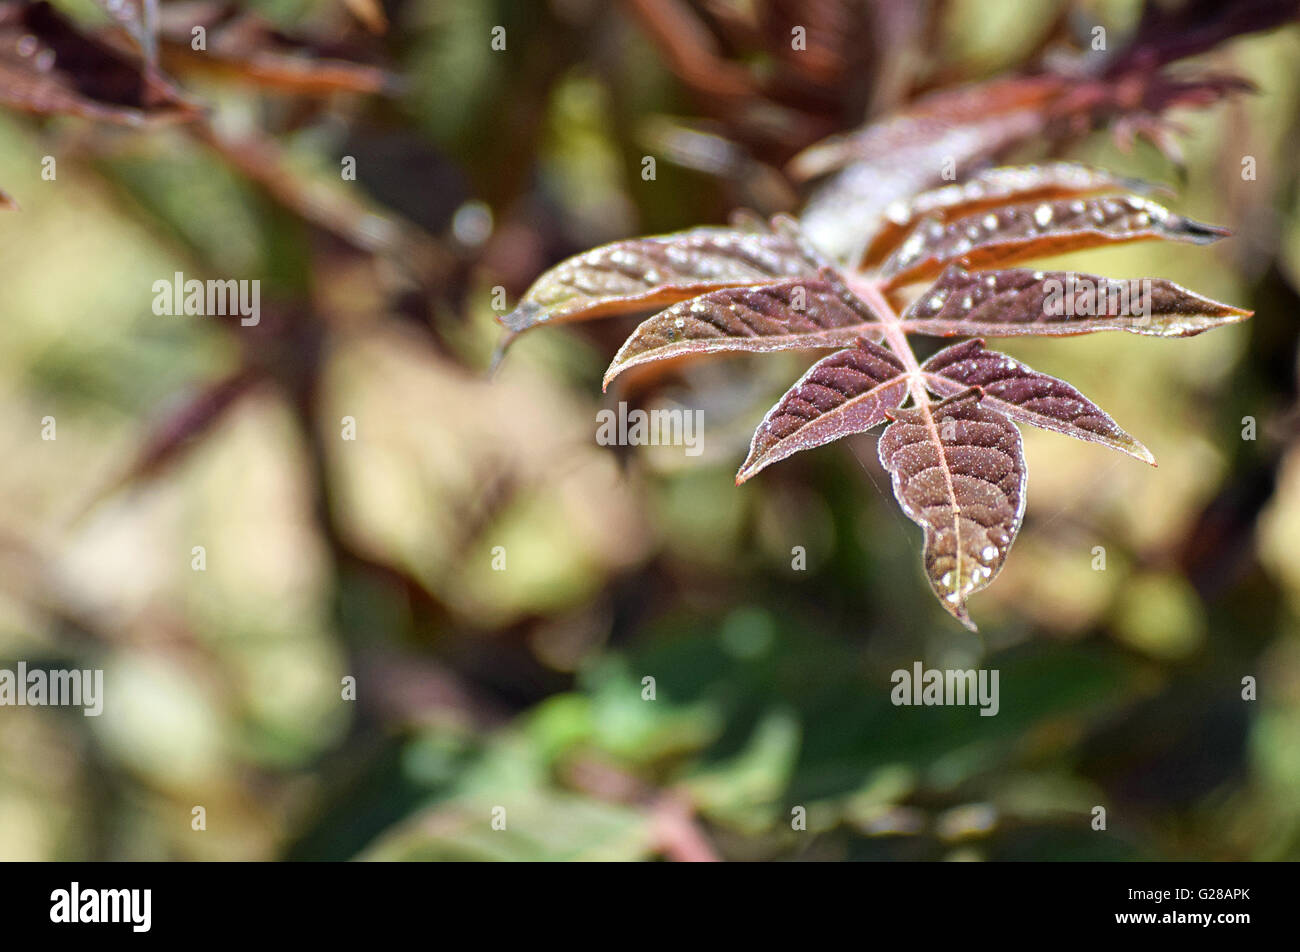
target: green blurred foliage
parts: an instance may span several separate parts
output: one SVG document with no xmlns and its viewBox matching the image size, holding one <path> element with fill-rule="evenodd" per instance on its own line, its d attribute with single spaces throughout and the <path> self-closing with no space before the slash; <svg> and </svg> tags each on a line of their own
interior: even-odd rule
<svg viewBox="0 0 1300 952">
<path fill-rule="evenodd" d="M 494 377 L 483 372 L 497 336 L 492 288 L 521 289 L 554 259 L 608 239 L 724 219 L 736 200 L 733 185 L 661 160 L 655 182 L 639 177 L 647 128 L 694 108 L 636 24 L 600 3 L 402 2 L 383 48 L 406 88 L 395 100 L 333 100 L 295 119 L 282 97 L 202 85 L 221 124 L 270 126 L 296 177 L 331 178 L 342 154 L 360 156 L 357 189 L 425 231 L 458 263 L 415 307 L 393 261 L 340 247 L 178 131 L 93 130 L 73 121 L 0 118 L 0 183 L 23 207 L 0 217 L 4 299 L 0 333 L 0 662 L 104 668 L 108 695 L 103 717 L 50 709 L 0 708 L 0 859 L 634 860 L 711 854 L 730 859 L 1300 859 L 1300 569 L 1291 547 L 1300 532 L 1300 461 L 1295 434 L 1296 297 L 1300 266 L 1297 28 L 1237 40 L 1205 59 L 1251 77 L 1259 94 L 1184 117 L 1186 165 L 1175 208 L 1240 232 L 1212 249 L 1139 245 L 1071 257 L 1071 266 L 1118 277 L 1158 275 L 1258 311 L 1249 323 L 1178 343 L 1121 335 L 1018 343 L 1008 349 L 1040 370 L 1067 377 L 1156 452 L 1158 470 L 1052 434 L 1027 433 L 1029 520 L 1001 578 L 973 604 L 981 636 L 958 629 L 931 599 L 918 566 L 919 537 L 889 497 L 870 436 L 789 461 L 739 489 L 732 478 L 756 421 L 808 361 L 784 356 L 702 364 L 669 381 L 660 395 L 706 412 L 705 454 L 595 446 L 595 411 L 638 394 L 600 395 L 599 379 L 621 329 L 556 329 L 522 338 Z M 268 310 L 311 317 L 305 338 L 234 335 L 205 318 L 154 316 L 151 284 L 176 272 L 261 279 Z M 962 3 L 943 34 L 947 60 L 971 77 L 1012 67 L 1059 5 Z M 117 482 L 168 412 L 252 360 L 275 368 L 157 476 Z M 1001 711 L 892 706 L 890 673 L 919 660 L 930 667 L 999 669 Z M 1098 132 L 1070 154 L 1129 175 L 1173 181 L 1179 174 L 1151 149 L 1125 154 Z M 483 249 L 457 246 L 452 215 L 472 199 L 487 203 L 495 230 Z M 286 28 L 338 24 L 333 4 L 258 4 Z M 304 339 L 320 348 L 312 388 L 291 387 Z M 506 24 L 509 55 L 489 50 L 487 31 Z M 1258 157 L 1259 181 L 1239 181 L 1239 155 Z M 41 181 L 43 155 L 59 155 L 57 182 Z M 1102 4 L 1118 31 L 1133 5 Z M 1258 701 L 1240 700 L 1244 676 L 1258 679 Z M 1240 439 L 1245 415 L 1258 419 L 1258 441 Z M 44 416 L 57 418 L 58 440 L 39 439 Z M 191 570 L 192 546 L 206 547 L 207 571 Z M 339 439 L 342 417 L 357 420 L 357 441 Z M 206 808 L 207 830 L 191 829 L 193 806 Z M 1109 814 L 1105 832 L 1090 828 L 1095 805 Z M 792 547 L 806 549 L 807 570 L 792 570 Z"/>
</svg>

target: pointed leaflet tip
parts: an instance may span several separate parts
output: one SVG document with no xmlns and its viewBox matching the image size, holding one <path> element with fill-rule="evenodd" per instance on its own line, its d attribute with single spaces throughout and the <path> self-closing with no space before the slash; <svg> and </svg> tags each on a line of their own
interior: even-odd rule
<svg viewBox="0 0 1300 952">
<path fill-rule="evenodd" d="M 889 289 L 938 276 L 950 264 L 958 263 L 969 270 L 1002 267 L 1021 261 L 1106 245 L 1156 239 L 1205 244 L 1228 235 L 1228 230 L 1185 218 L 1151 200 L 1138 196 L 1124 194 L 1033 202 L 1004 206 L 945 222 L 935 217 L 922 221 L 881 267 Z"/>
<path fill-rule="evenodd" d="M 978 628 L 971 618 L 965 606 L 964 602 L 958 605 L 951 605 L 945 602 L 944 606 L 947 611 L 962 624 L 965 628 L 973 633 L 978 633 Z"/>
<path fill-rule="evenodd" d="M 1190 219 L 1183 219 L 1181 236 L 1193 244 L 1210 244 L 1232 235 L 1231 230 Z"/>
<path fill-rule="evenodd" d="M 500 338 L 493 352 L 486 375 L 490 378 L 494 377 L 504 359 L 507 350 L 513 341 L 520 335 L 516 332 L 507 330 Z"/>
<path fill-rule="evenodd" d="M 1019 530 L 1024 512 L 1026 471 L 1019 431 L 1007 416 L 982 400 L 974 387 L 936 404 L 928 402 L 898 411 L 877 444 L 881 463 L 891 475 L 893 491 L 906 516 L 923 528 L 925 574 L 936 597 L 949 613 L 974 631 L 964 608 L 969 596 L 987 586 L 998 574 Z"/>
<path fill-rule="evenodd" d="M 537 323 L 537 319 L 544 309 L 534 302 L 522 301 L 516 308 L 504 315 L 499 315 L 496 320 L 511 333 L 511 338 Z"/>
<path fill-rule="evenodd" d="M 1121 178 L 1109 172 L 1073 162 L 1055 161 L 1032 165 L 996 167 L 976 173 L 960 182 L 943 184 L 906 200 L 898 200 L 886 209 L 882 225 L 870 241 L 861 261 L 863 268 L 878 265 L 904 238 L 911 227 L 924 218 L 933 217 L 944 221 L 1016 203 L 1072 198 L 1120 189 L 1142 193 L 1154 191 L 1155 187 L 1139 180 Z"/>
<path fill-rule="evenodd" d="M 983 388 L 985 405 L 1017 423 L 1031 425 L 1089 442 L 1102 444 L 1153 465 L 1154 459 L 1149 450 L 1115 423 L 1109 415 L 1066 381 L 1036 371 L 1008 355 L 986 349 L 982 339 L 976 338 L 949 347 L 933 355 L 922 367 L 927 389 L 942 396 L 954 393 L 950 399 L 959 399 L 961 388 L 977 385 Z"/>
<path fill-rule="evenodd" d="M 1147 336 L 1178 337 L 1194 336 L 1216 327 L 1245 320 L 1251 312 L 1206 298 L 1161 278 L 1118 280 L 1083 273 L 1016 269 L 973 271 L 950 264 L 936 281 L 908 307 L 903 316 L 903 331 L 934 336 L 1067 336 L 1104 331 L 1123 331 Z"/>
</svg>

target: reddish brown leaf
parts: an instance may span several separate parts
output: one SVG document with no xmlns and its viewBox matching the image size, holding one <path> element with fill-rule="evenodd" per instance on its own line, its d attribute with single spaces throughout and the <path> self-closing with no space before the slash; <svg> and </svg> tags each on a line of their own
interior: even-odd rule
<svg viewBox="0 0 1300 952">
<path fill-rule="evenodd" d="M 347 60 L 331 47 L 284 33 L 258 14 L 245 12 L 230 4 L 182 4 L 163 8 L 160 29 L 163 64 L 175 73 L 210 72 L 264 87 L 302 95 L 324 95 L 337 92 L 378 93 L 396 89 L 396 79 L 383 69 Z M 205 49 L 194 50 L 192 32 L 197 25 L 205 30 Z"/>
<path fill-rule="evenodd" d="M 806 149 L 789 164 L 790 173 L 801 180 L 834 173 L 810 195 L 802 221 L 809 234 L 827 252 L 847 260 L 855 259 L 882 223 L 883 213 L 892 202 L 910 197 L 954 174 L 963 178 L 1028 139 L 1058 141 L 1113 123 L 1119 132 L 1142 132 L 1164 147 L 1169 143 L 1162 114 L 1173 107 L 1203 107 L 1250 86 L 1238 77 L 1209 75 L 1173 77 L 1123 56 L 1103 57 L 1082 50 L 1072 63 L 1060 54 L 1053 58 L 1061 71 L 1007 77 L 936 92 L 895 114 L 848 135 L 837 136 Z M 1182 51 L 1160 62 L 1187 55 Z"/>
<path fill-rule="evenodd" d="M 1185 337 L 1248 318 L 1253 313 L 1205 298 L 1164 279 L 1116 280 L 1085 274 L 1014 269 L 989 272 L 971 272 L 952 266 L 903 313 L 904 331 L 935 336 L 1066 336 L 1110 330 L 1121 330 L 1148 336 Z"/>
<path fill-rule="evenodd" d="M 199 110 L 155 70 L 143 67 L 128 54 L 80 33 L 71 22 L 46 3 L 0 3 L 0 105 L 38 115 L 66 114 L 89 119 L 134 125 L 150 122 L 184 121 L 196 118 Z"/>
<path fill-rule="evenodd" d="M 976 339 L 955 345 L 937 353 L 923 364 L 926 386 L 941 397 L 951 397 L 972 387 L 979 387 L 983 394 L 981 405 L 1004 414 L 1015 422 L 1033 425 L 1087 441 L 1106 445 L 1154 465 L 1154 458 L 1148 449 L 1118 426 L 1112 418 L 1066 382 L 1034 370 L 1006 355 L 987 350 L 982 340 Z"/>
<path fill-rule="evenodd" d="M 729 351 L 758 352 L 798 349 L 832 349 L 846 346 L 863 335 L 873 333 L 861 313 L 848 305 L 827 280 L 819 278 L 787 281 L 764 286 L 723 289 L 680 302 L 642 323 L 623 345 L 604 376 L 605 388 L 622 371 L 647 362 L 689 354 L 702 354 Z"/>
<path fill-rule="evenodd" d="M 17 202 L 10 196 L 2 190 L 0 190 L 0 210 L 17 210 L 19 206 Z"/>
<path fill-rule="evenodd" d="M 878 265 L 918 221 L 929 218 L 946 221 L 1010 203 L 1065 198 L 1115 190 L 1122 186 L 1132 187 L 1135 183 L 1107 172 L 1071 162 L 1053 162 L 1040 165 L 996 168 L 980 172 L 963 182 L 943 186 L 920 194 L 908 201 L 902 200 L 891 203 L 884 211 L 884 221 L 864 255 L 861 266 L 865 268 Z"/>
<path fill-rule="evenodd" d="M 934 180 L 939 180 L 945 157 L 960 166 L 973 157 L 989 154 L 990 143 L 1012 133 L 1023 135 L 1027 126 L 1040 127 L 1046 121 L 1041 112 L 1059 95 L 1062 85 L 1060 76 L 1014 77 L 945 90 L 929 95 L 900 112 L 848 134 L 831 137 L 803 151 L 790 162 L 788 170 L 796 179 L 809 180 L 861 162 L 879 162 L 897 154 L 899 149 L 915 148 L 937 158 L 932 164 Z"/>
<path fill-rule="evenodd" d="M 515 310 L 500 320 L 512 332 L 520 332 L 541 324 L 578 320 L 661 307 L 722 288 L 773 283 L 787 277 L 815 277 L 816 271 L 788 238 L 780 234 L 744 232 L 728 228 L 704 227 L 665 236 L 628 240 L 606 245 L 565 261 L 544 273 L 528 290 Z"/>
<path fill-rule="evenodd" d="M 1059 78 L 1016 78 L 941 92 L 925 99 L 903 112 L 848 136 L 835 137 L 808 149 L 791 162 L 789 170 L 797 178 L 807 179 L 834 171 L 834 175 L 812 192 L 800 220 L 806 232 L 826 252 L 842 259 L 855 258 L 880 225 L 887 207 L 939 183 L 949 163 L 964 173 L 975 163 L 1037 133 L 1048 123 L 1047 104 L 1061 91 Z"/>
<path fill-rule="evenodd" d="M 1156 336 L 1189 336 L 1249 317 L 1250 312 L 1209 300 L 1162 279 L 1117 281 L 1084 274 L 1019 270 L 970 271 L 951 262 L 975 266 L 1099 244 L 1159 237 L 1204 243 L 1225 233 L 1183 218 L 1144 198 L 1083 196 L 1118 180 L 1064 163 L 1045 167 L 991 171 L 968 186 L 937 190 L 900 207 L 898 223 L 929 214 L 880 271 L 840 268 L 791 219 L 773 218 L 773 232 L 710 229 L 607 246 L 568 262 L 539 279 L 506 326 L 523 329 L 536 323 L 636 309 L 675 295 L 676 304 L 642 324 L 614 358 L 605 380 L 640 364 L 722 350 L 758 351 L 835 346 L 853 335 L 855 343 L 815 363 L 764 418 L 736 478 L 739 484 L 778 460 L 890 420 L 878 448 L 903 510 L 925 531 L 925 574 L 947 611 L 973 630 L 965 605 L 970 595 L 989 584 L 1004 562 L 1023 515 L 1026 469 L 1016 423 L 1029 424 L 1104 445 L 1153 463 L 1152 454 L 1074 387 L 985 348 L 978 339 L 947 348 L 919 367 L 906 335 L 961 336 L 1070 335 L 1112 329 Z M 946 270 L 899 316 L 900 286 L 946 265 Z M 680 245 L 701 236 L 710 247 L 702 265 Z M 764 242 L 762 266 L 755 267 L 751 242 Z M 715 262 L 718 241 L 728 245 L 724 262 Z M 731 284 L 713 288 L 722 274 Z"/>
<path fill-rule="evenodd" d="M 968 390 L 943 402 L 890 412 L 892 421 L 882 434 L 877 447 L 882 465 L 891 473 L 894 492 L 905 514 L 924 529 L 923 559 L 928 581 L 945 609 L 972 631 L 976 629 L 965 608 L 968 597 L 988 585 L 999 572 L 1021 524 L 1025 500 L 1026 470 L 1019 431 L 1003 414 L 982 404 L 978 390 Z"/>
<path fill-rule="evenodd" d="M 944 223 L 934 218 L 917 226 L 880 271 L 891 288 L 935 277 L 950 263 L 957 262 L 968 268 L 992 267 L 1103 245 L 1143 240 L 1166 239 L 1206 244 L 1227 236 L 1229 231 L 1179 216 L 1153 201 L 1128 195 L 1024 203 L 992 209 Z"/>
<path fill-rule="evenodd" d="M 894 354 L 869 340 L 860 339 L 854 347 L 837 352 L 816 363 L 781 399 L 769 412 L 755 432 L 748 457 L 735 478 L 738 485 L 767 466 L 800 451 L 868 430 L 886 420 L 888 412 L 898 407 L 907 395 L 908 383 L 903 364 Z"/>
</svg>

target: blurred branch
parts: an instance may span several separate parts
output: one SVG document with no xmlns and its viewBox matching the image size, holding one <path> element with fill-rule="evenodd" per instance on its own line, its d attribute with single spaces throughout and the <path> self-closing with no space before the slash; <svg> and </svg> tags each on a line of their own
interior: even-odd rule
<svg viewBox="0 0 1300 952">
<path fill-rule="evenodd" d="M 755 98 L 757 91 L 747 70 L 722 58 L 714 38 L 692 10 L 680 0 L 625 0 L 626 5 L 664 55 L 667 66 L 697 95 L 719 100 L 729 106 Z"/>
</svg>

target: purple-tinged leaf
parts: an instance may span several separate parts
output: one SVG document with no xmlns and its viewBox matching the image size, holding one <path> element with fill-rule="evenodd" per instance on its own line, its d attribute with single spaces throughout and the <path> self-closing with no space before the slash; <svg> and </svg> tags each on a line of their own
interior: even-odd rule
<svg viewBox="0 0 1300 952">
<path fill-rule="evenodd" d="M 983 405 L 977 389 L 967 391 L 943 402 L 896 410 L 889 414 L 893 421 L 882 433 L 878 446 L 881 463 L 891 473 L 894 492 L 905 514 L 922 527 L 924 535 L 923 561 L 928 581 L 945 609 L 972 631 L 976 629 L 965 608 L 968 596 L 988 585 L 999 572 L 1021 524 L 1025 500 L 1026 470 L 1019 431 L 1004 414 Z"/>
<path fill-rule="evenodd" d="M 883 266 L 881 272 L 891 288 L 935 277 L 951 262 L 969 268 L 987 268 L 1096 246 L 1142 240 L 1166 239 L 1205 244 L 1229 235 L 1229 231 L 1182 217 L 1149 200 L 1132 194 L 1023 203 L 991 209 L 945 223 L 936 218 L 920 223 Z"/>
<path fill-rule="evenodd" d="M 987 160 L 1031 138 L 1051 143 L 1109 123 L 1155 135 L 1159 144 L 1160 115 L 1176 106 L 1203 107 L 1250 85 L 1234 77 L 1206 76 L 1178 79 L 1139 65 L 1112 75 L 1094 75 L 1099 63 L 1095 54 L 1084 54 L 1063 72 L 1040 72 L 1026 76 L 1010 76 L 932 93 L 901 111 L 847 135 L 838 135 L 803 150 L 787 167 L 793 178 L 805 180 L 832 173 L 811 195 L 801 219 L 810 237 L 829 253 L 846 260 L 856 257 L 881 225 L 888 205 L 941 184 L 945 170 L 957 171 L 964 177 Z"/>
<path fill-rule="evenodd" d="M 817 275 L 815 269 L 787 236 L 771 233 L 757 233 L 717 227 L 704 227 L 665 236 L 628 240 L 606 245 L 564 261 L 544 273 L 528 290 L 514 311 L 500 319 L 502 324 L 516 333 L 544 323 L 555 323 L 653 309 L 723 288 L 773 283 L 785 278 Z"/>
<path fill-rule="evenodd" d="M 1113 448 L 1154 465 L 1155 461 L 1149 450 L 1117 425 L 1113 419 L 1067 382 L 1033 370 L 1007 355 L 985 349 L 983 340 L 975 339 L 951 346 L 936 354 L 922 365 L 926 386 L 941 397 L 951 397 L 972 387 L 979 387 L 983 393 L 981 405 L 1005 414 L 1014 422 L 1028 424 Z"/>
<path fill-rule="evenodd" d="M 905 332 L 936 336 L 1065 336 L 1117 329 L 1147 336 L 1186 337 L 1248 318 L 1253 313 L 1205 298 L 1164 279 L 1114 280 L 1087 274 L 1012 269 L 974 273 L 952 266 L 903 313 L 902 327 Z"/>
<path fill-rule="evenodd" d="M 75 24 L 48 3 L 12 2 L 0 4 L 0 105 L 39 116 L 66 115 L 130 125 L 195 120 L 201 111 L 155 69 L 142 66 L 134 55 L 80 32 Z"/>
<path fill-rule="evenodd" d="M 1032 108 L 953 127 L 925 118 L 905 117 L 890 125 L 871 130 L 852 150 L 861 149 L 863 158 L 849 162 L 812 193 L 799 221 L 812 240 L 837 258 L 848 260 L 861 253 L 867 239 L 876 233 L 889 206 L 901 196 L 913 195 L 942 181 L 941 172 L 949 158 L 962 165 L 1003 150 L 1010 144 L 1029 137 L 1043 125 L 1043 116 Z M 797 173 L 806 173 L 834 160 L 823 156 L 823 147 L 815 146 L 796 165 Z"/>
<path fill-rule="evenodd" d="M 965 602 L 999 572 L 1022 522 L 1026 470 L 1017 423 L 1033 425 L 1120 450 L 1154 465 L 1151 453 L 1072 386 L 971 340 L 942 351 L 918 368 L 906 337 L 1063 336 L 1110 330 L 1169 337 L 1191 336 L 1248 318 L 1251 312 L 1202 297 L 1163 279 L 1115 280 L 1079 273 L 986 269 L 1024 258 L 1119 242 L 1156 238 L 1206 243 L 1226 234 L 1135 196 L 1093 196 L 1125 181 L 1065 163 L 988 172 L 965 185 L 936 189 L 890 211 L 895 221 L 863 256 L 863 240 L 873 233 L 881 194 L 897 185 L 891 201 L 917 192 L 903 187 L 932 175 L 936 142 L 968 157 L 996 150 L 996 142 L 962 121 L 958 95 L 844 145 L 843 155 L 815 158 L 867 170 L 872 181 L 861 196 L 873 211 L 859 219 L 852 194 L 821 209 L 857 228 L 853 255 L 830 260 L 826 235 L 778 215 L 765 227 L 753 222 L 611 245 L 565 263 L 540 279 L 505 325 L 516 331 L 541 323 L 672 305 L 640 325 L 612 362 L 605 383 L 630 367 L 701 353 L 831 347 L 854 344 L 815 363 L 764 418 L 735 480 L 741 484 L 775 461 L 888 421 L 878 449 L 904 512 L 924 529 L 926 577 L 946 610 L 972 629 Z M 1006 120 L 1010 136 L 1022 112 L 1036 113 L 1034 85 L 1011 82 L 991 114 Z M 926 215 L 880 269 L 843 267 L 844 260 L 875 262 L 898 238 L 906 224 Z M 1054 119 L 1097 112 L 1087 95 Z M 934 283 L 904 309 L 910 284 L 923 278 Z M 910 129 L 920 140 L 891 152 L 890 142 Z"/>
<path fill-rule="evenodd" d="M 909 200 L 894 201 L 885 209 L 882 224 L 863 257 L 861 264 L 864 268 L 878 265 L 917 222 L 930 217 L 945 221 L 1015 202 L 1052 200 L 1134 187 L 1139 184 L 1107 172 L 1076 163 L 1060 161 L 1028 166 L 998 167 L 980 172 L 963 182 L 950 184 L 924 192 Z"/>
<path fill-rule="evenodd" d="M 996 131 L 1000 124 L 1013 126 L 1021 135 L 1027 134 L 1029 125 L 1039 129 L 1049 120 L 1043 114 L 1044 107 L 1059 93 L 1058 77 L 1011 77 L 936 92 L 894 114 L 849 133 L 836 135 L 805 149 L 790 162 L 786 170 L 797 180 L 809 180 L 863 161 L 886 167 L 892 158 L 902 149 L 918 149 L 936 159 L 926 167 L 935 180 L 940 180 L 945 158 L 952 158 L 957 165 L 992 151 L 989 143 L 1003 139 Z"/>
<path fill-rule="evenodd" d="M 755 432 L 748 457 L 735 478 L 738 485 L 767 466 L 800 451 L 818 446 L 852 434 L 863 432 L 885 421 L 888 412 L 899 406 L 907 395 L 908 385 L 904 366 L 893 353 L 863 338 L 853 347 L 838 352 L 820 360 L 788 391 L 766 416 Z"/>
<path fill-rule="evenodd" d="M 674 305 L 642 323 L 623 345 L 604 376 L 604 388 L 622 371 L 641 364 L 688 354 L 702 354 L 729 351 L 758 352 L 799 349 L 832 349 L 845 347 L 864 335 L 880 336 L 860 312 L 851 307 L 826 279 L 815 278 L 806 280 L 791 280 L 772 285 L 722 289 Z"/>
</svg>

